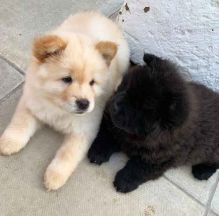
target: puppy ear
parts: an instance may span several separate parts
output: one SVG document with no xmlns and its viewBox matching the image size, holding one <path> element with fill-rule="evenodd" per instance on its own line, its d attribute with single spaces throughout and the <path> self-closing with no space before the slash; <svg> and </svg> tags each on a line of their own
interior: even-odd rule
<svg viewBox="0 0 219 216">
<path fill-rule="evenodd" d="M 33 43 L 33 47 L 32 51 L 34 56 L 38 59 L 39 62 L 43 63 L 52 57 L 56 57 L 60 56 L 61 52 L 66 48 L 67 44 L 64 40 L 59 37 L 55 35 L 46 35 L 44 36 L 38 37 L 34 39 Z"/>
<path fill-rule="evenodd" d="M 96 44 L 96 49 L 100 52 L 107 64 L 107 65 L 111 65 L 110 64 L 112 60 L 115 56 L 117 52 L 118 47 L 117 46 L 115 43 L 108 41 L 100 41 L 100 42 Z"/>
<path fill-rule="evenodd" d="M 146 64 L 149 65 L 153 62 L 152 61 L 156 59 L 157 57 L 156 56 L 152 54 L 144 53 L 143 59 Z"/>
</svg>

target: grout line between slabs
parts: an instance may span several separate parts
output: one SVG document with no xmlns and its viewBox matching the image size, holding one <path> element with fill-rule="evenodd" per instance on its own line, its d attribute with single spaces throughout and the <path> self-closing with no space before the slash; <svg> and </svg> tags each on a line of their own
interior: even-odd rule
<svg viewBox="0 0 219 216">
<path fill-rule="evenodd" d="M 124 34 L 125 34 L 130 37 L 134 40 L 136 40 L 134 41 L 140 43 L 140 41 L 134 36 L 128 32 L 124 29 L 123 28 Z M 120 7 L 122 8 L 120 8 L 109 16 L 110 17 L 114 15 L 116 13 L 118 13 L 118 18 L 119 16 L 119 11 L 123 9 L 125 6 L 126 2 L 124 1 L 123 5 Z"/>
<path fill-rule="evenodd" d="M 115 17 L 113 16 L 117 14 L 118 16 L 118 14 L 121 9 L 121 8 L 122 7 L 118 8 L 112 13 L 108 16 L 110 18 Z"/>
<path fill-rule="evenodd" d="M 194 201 L 198 203 L 203 207 L 204 207 L 206 206 L 197 199 L 190 194 L 181 187 L 174 182 L 164 175 L 163 177 L 176 187 L 183 192 L 188 196 Z"/>
<path fill-rule="evenodd" d="M 17 66 L 17 65 L 5 57 L 0 54 L 0 58 L 7 63 L 17 71 L 23 76 L 25 75 L 24 71 Z"/>
<path fill-rule="evenodd" d="M 203 216 L 207 216 L 208 214 L 211 210 L 211 204 L 215 194 L 217 187 L 219 184 L 219 171 L 217 171 L 217 177 L 215 182 L 213 186 L 212 187 L 208 200 L 206 206 L 205 212 Z"/>
<path fill-rule="evenodd" d="M 124 2 L 120 5 L 121 6 L 116 9 L 115 10 L 111 15 L 108 16 L 110 17 L 116 14 L 117 13 L 118 15 L 119 11 L 120 11 L 124 8 L 125 4 L 125 1 L 122 1 Z"/>
<path fill-rule="evenodd" d="M 0 100 L 0 105 L 5 101 L 19 89 L 21 88 L 24 82 L 23 80 L 21 83 L 20 83 L 7 94 L 2 98 Z"/>
<path fill-rule="evenodd" d="M 207 216 L 211 215 L 210 214 L 214 216 L 219 216 L 219 214 L 215 212 L 212 210 L 209 211 Z"/>
</svg>

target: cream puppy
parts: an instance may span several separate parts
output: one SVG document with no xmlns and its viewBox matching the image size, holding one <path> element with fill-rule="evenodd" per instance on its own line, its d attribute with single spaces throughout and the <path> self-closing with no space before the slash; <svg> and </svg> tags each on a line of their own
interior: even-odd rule
<svg viewBox="0 0 219 216">
<path fill-rule="evenodd" d="M 79 162 L 83 159 L 87 152 L 98 131 L 103 112 L 106 102 L 118 85 L 129 64 L 129 51 L 128 46 L 119 27 L 109 19 L 98 13 L 94 12 L 82 12 L 69 17 L 59 27 L 43 36 L 36 38 L 33 43 L 33 56 L 29 67 L 27 71 L 23 93 L 11 122 L 0 138 L 0 152 L 4 155 L 10 155 L 19 151 L 26 145 L 31 137 L 42 124 L 47 124 L 59 131 L 65 134 L 64 142 L 45 172 L 44 179 L 45 187 L 49 190 L 55 190 L 63 186 L 77 166 Z"/>
</svg>

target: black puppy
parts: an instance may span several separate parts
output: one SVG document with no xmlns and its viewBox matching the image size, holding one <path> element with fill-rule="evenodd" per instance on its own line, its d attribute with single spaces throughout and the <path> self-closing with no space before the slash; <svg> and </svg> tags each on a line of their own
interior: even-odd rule
<svg viewBox="0 0 219 216">
<path fill-rule="evenodd" d="M 195 177 L 201 180 L 208 179 L 219 167 L 219 94 L 211 90 L 200 84 L 185 81 L 179 72 L 177 66 L 170 62 L 151 55 L 147 54 L 144 56 L 145 66 L 136 66 L 130 69 L 107 107 L 98 136 L 89 150 L 88 156 L 91 162 L 99 164 L 108 161 L 113 152 L 120 151 L 125 152 L 130 158 L 125 167 L 118 172 L 115 178 L 114 185 L 117 191 L 124 192 L 130 192 L 146 181 L 158 178 L 169 168 L 184 165 L 192 165 L 192 172 Z"/>
</svg>

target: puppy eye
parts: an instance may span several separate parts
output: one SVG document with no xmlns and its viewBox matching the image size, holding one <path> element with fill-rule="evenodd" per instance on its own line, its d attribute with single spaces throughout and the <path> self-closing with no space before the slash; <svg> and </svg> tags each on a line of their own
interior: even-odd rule
<svg viewBox="0 0 219 216">
<path fill-rule="evenodd" d="M 89 86 L 93 86 L 95 84 L 95 80 L 93 79 L 92 79 L 89 84 L 91 85 Z"/>
<path fill-rule="evenodd" d="M 69 76 L 65 76 L 67 77 L 63 77 L 62 80 L 63 82 L 67 84 L 71 84 L 73 81 L 71 77 Z"/>
</svg>

